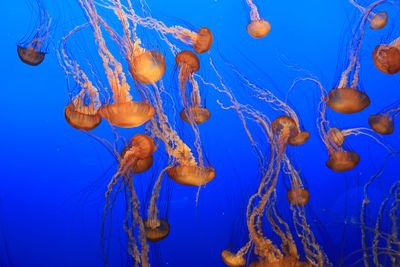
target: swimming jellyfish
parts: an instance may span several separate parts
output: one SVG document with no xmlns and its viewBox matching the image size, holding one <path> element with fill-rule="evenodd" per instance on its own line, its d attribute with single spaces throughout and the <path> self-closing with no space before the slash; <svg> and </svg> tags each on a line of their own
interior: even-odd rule
<svg viewBox="0 0 400 267">
<path fill-rule="evenodd" d="M 76 28 L 63 38 L 59 56 L 60 62 L 66 74 L 72 78 L 79 86 L 80 90 L 77 95 L 73 96 L 70 103 L 65 107 L 64 114 L 67 122 L 73 127 L 77 129 L 87 131 L 92 130 L 98 126 L 101 122 L 101 117 L 98 111 L 101 105 L 99 98 L 99 94 L 97 89 L 88 78 L 86 74 L 82 71 L 77 62 L 68 55 L 66 48 L 67 39 L 74 33 L 82 27 L 76 27 Z"/>
<path fill-rule="evenodd" d="M 28 34 L 21 40 L 17 44 L 17 50 L 19 58 L 25 63 L 32 66 L 36 66 L 40 64 L 44 60 L 47 48 L 47 43 L 49 35 L 51 23 L 51 19 L 49 15 L 40 0 L 34 0 L 35 3 L 38 9 L 38 15 L 36 23 L 36 29 L 32 32 Z"/>
<path fill-rule="evenodd" d="M 250 13 L 250 17 L 251 21 L 247 26 L 247 30 L 250 35 L 254 38 L 262 38 L 264 37 L 270 32 L 271 28 L 270 23 L 261 18 L 258 11 L 257 7 L 253 2 L 252 0 L 246 0 L 246 1 L 249 6 L 251 10 Z"/>
</svg>

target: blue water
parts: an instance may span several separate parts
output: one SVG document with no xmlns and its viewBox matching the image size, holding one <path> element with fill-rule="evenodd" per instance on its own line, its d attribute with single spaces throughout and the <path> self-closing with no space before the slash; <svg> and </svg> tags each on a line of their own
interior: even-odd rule
<svg viewBox="0 0 400 267">
<path fill-rule="evenodd" d="M 43 63 L 35 68 L 20 62 L 16 52 L 16 43 L 34 27 L 34 8 L 28 4 L 34 1 L 21 1 L 3 1 L 0 22 L 1 79 L 0 132 L 1 159 L 0 166 L 0 266 L 104 266 L 100 237 L 106 187 L 118 164 L 107 150 L 95 139 L 69 126 L 64 117 L 64 109 L 68 102 L 68 84 L 57 57 L 58 41 L 75 26 L 86 21 L 78 4 L 73 1 L 43 1 L 54 23 L 50 36 L 48 52 Z M 243 0 L 168 0 L 148 0 L 153 17 L 169 25 L 189 23 L 198 28 L 207 26 L 214 34 L 214 42 L 210 52 L 223 76 L 241 103 L 254 105 L 272 120 L 281 114 L 268 106 L 255 101 L 239 83 L 230 65 L 257 84 L 270 90 L 283 100 L 295 79 L 314 75 L 329 90 L 337 85 L 348 58 L 353 31 L 358 24 L 361 13 L 347 1 L 257 1 L 261 16 L 271 23 L 272 30 L 265 38 L 257 40 L 247 35 L 246 26 L 249 21 L 249 10 Z M 201 93 L 212 116 L 200 129 L 204 149 L 210 163 L 217 172 L 216 178 L 200 190 L 198 203 L 196 199 L 197 189 L 177 184 L 168 178 L 163 181 L 160 212 L 167 215 L 172 230 L 166 239 L 150 247 L 151 266 L 224 266 L 220 254 L 223 249 L 232 248 L 235 252 L 249 240 L 246 228 L 245 212 L 249 196 L 255 192 L 260 178 L 259 166 L 250 142 L 235 111 L 222 109 L 217 100 L 228 104 L 227 98 L 208 87 Z M 371 184 L 369 197 L 368 224 L 374 228 L 381 202 L 388 196 L 390 187 L 398 180 L 399 161 L 393 156 L 389 156 L 386 167 L 382 169 L 388 150 L 371 138 L 364 135 L 348 137 L 345 144 L 360 155 L 361 160 L 357 167 L 345 173 L 336 173 L 326 167 L 328 155 L 317 129 L 319 90 L 314 84 L 304 82 L 295 87 L 289 96 L 289 103 L 295 110 L 312 137 L 302 146 L 288 148 L 288 154 L 307 183 L 311 198 L 306 210 L 311 228 L 321 246 L 334 266 L 362 266 L 360 212 L 363 199 L 363 187 L 372 176 L 383 170 L 383 174 Z M 391 41 L 399 36 L 398 8 L 383 4 L 379 10 L 388 10 L 389 24 L 380 31 L 366 30 L 360 53 L 362 87 L 371 99 L 371 105 L 360 113 L 349 115 L 340 114 L 329 109 L 326 114 L 337 128 L 369 127 L 367 118 L 400 98 L 398 75 L 383 74 L 374 67 L 371 54 L 377 44 Z M 109 241 L 108 257 L 110 266 L 130 266 L 126 250 L 126 237 L 122 227 L 124 207 L 119 201 L 115 209 L 113 225 L 107 224 L 107 231 L 113 231 Z M 148 203 L 151 185 L 168 160 L 164 149 L 155 153 L 155 163 L 150 171 L 137 176 L 136 185 L 142 208 Z M 288 224 L 293 223 L 286 197 L 288 180 L 282 175 L 277 187 L 279 212 Z M 168 54 L 168 47 L 153 33 L 141 30 L 147 44 Z M 373 135 L 394 151 L 400 148 L 399 130 L 395 127 L 394 134 L 383 137 Z M 70 45 L 82 46 L 82 53 L 74 52 L 79 61 L 96 53 L 78 42 L 92 40 L 90 36 L 85 36 Z M 104 121 L 92 134 L 111 141 L 113 136 L 109 125 Z M 214 79 L 207 56 L 200 55 L 201 65 L 200 75 Z M 256 125 L 251 125 L 260 148 L 267 148 L 267 141 Z M 164 77 L 169 83 L 173 78 L 174 61 L 171 56 L 166 58 L 168 71 Z M 178 134 L 190 136 L 190 127 L 177 122 Z M 391 233 L 387 209 L 381 232 Z M 144 126 L 135 129 L 122 131 L 126 136 L 144 132 Z M 116 47 L 111 45 L 112 52 L 120 54 Z M 386 261 L 382 261 L 382 266 L 392 266 Z"/>
</svg>

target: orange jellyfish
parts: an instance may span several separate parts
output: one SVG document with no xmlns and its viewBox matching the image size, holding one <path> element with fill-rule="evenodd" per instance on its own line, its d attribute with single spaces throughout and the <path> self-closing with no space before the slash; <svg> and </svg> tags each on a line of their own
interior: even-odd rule
<svg viewBox="0 0 400 267">
<path fill-rule="evenodd" d="M 77 129 L 87 131 L 92 130 L 98 126 L 101 122 L 101 117 L 98 111 L 101 105 L 97 88 L 93 85 L 86 75 L 81 69 L 76 61 L 70 58 L 67 53 L 66 46 L 67 39 L 74 33 L 82 27 L 77 27 L 63 38 L 61 50 L 59 56 L 60 62 L 66 74 L 71 77 L 79 86 L 80 90 L 78 94 L 71 98 L 71 103 L 67 105 L 64 111 L 66 121 L 73 127 Z"/>
<path fill-rule="evenodd" d="M 247 26 L 247 30 L 250 35 L 254 38 L 256 38 L 256 39 L 265 37 L 270 31 L 271 29 L 270 23 L 260 17 L 257 7 L 253 2 L 252 0 L 246 0 L 246 1 L 249 6 L 251 10 L 250 13 L 250 17 L 251 21 Z"/>
<path fill-rule="evenodd" d="M 370 28 L 374 30 L 378 30 L 383 28 L 387 25 L 388 17 L 387 12 L 384 11 L 376 13 L 371 10 L 370 9 L 369 14 L 365 13 L 369 10 L 366 8 L 362 6 L 354 0 L 350 0 L 350 3 L 354 5 L 355 7 L 359 9 L 362 14 L 367 16 L 369 23 Z"/>
<path fill-rule="evenodd" d="M 143 124 L 149 120 L 154 116 L 155 112 L 154 108 L 150 104 L 143 102 L 138 102 L 132 101 L 132 97 L 129 92 L 131 87 L 127 83 L 125 75 L 122 69 L 122 65 L 117 61 L 108 49 L 102 34 L 99 22 L 100 18 L 97 14 L 95 7 L 91 0 L 79 0 L 80 3 L 93 29 L 98 46 L 98 51 L 103 61 L 103 65 L 106 70 L 107 77 L 112 91 L 113 103 L 103 105 L 99 111 L 102 117 L 108 121 L 113 125 L 126 128 L 137 127 Z"/>
<path fill-rule="evenodd" d="M 130 24 L 128 14 L 126 14 L 120 0 L 110 0 L 113 6 L 108 6 L 109 9 L 112 9 L 120 21 L 122 25 L 125 36 L 121 36 L 109 26 L 107 22 L 98 17 L 99 20 L 117 43 L 123 54 L 129 63 L 129 71 L 133 78 L 141 84 L 154 84 L 162 78 L 165 72 L 166 68 L 165 62 L 163 54 L 157 51 L 147 50 L 142 46 L 142 43 L 136 33 L 136 21 Z M 94 6 L 92 0 L 86 0 L 88 5 Z M 129 1 L 130 12 L 134 13 L 132 6 Z"/>
<path fill-rule="evenodd" d="M 114 175 L 109 183 L 105 194 L 106 202 L 104 209 L 102 224 L 102 234 L 101 232 L 103 256 L 107 264 L 107 260 L 104 248 L 104 235 L 106 218 L 108 213 L 111 214 L 114 204 L 113 200 L 118 192 L 117 187 L 125 188 L 126 196 L 129 201 L 126 202 L 128 206 L 123 225 L 125 231 L 128 235 L 128 252 L 135 262 L 139 263 L 140 262 L 142 266 L 150 266 L 148 256 L 149 248 L 146 236 L 146 227 L 140 213 L 140 204 L 134 186 L 133 180 L 135 174 L 146 170 L 137 171 L 138 166 L 137 163 L 150 158 L 155 150 L 153 139 L 147 135 L 141 134 L 137 134 L 132 137 L 129 144 L 124 149 L 120 155 L 117 154 L 119 165 L 117 171 Z M 111 146 L 108 150 L 115 151 Z M 110 144 L 106 143 L 104 144 L 107 146 Z"/>
<path fill-rule="evenodd" d="M 335 111 L 346 114 L 350 114 L 360 112 L 370 105 L 370 100 L 367 94 L 363 91 L 359 89 L 359 78 L 360 64 L 359 57 L 362 41 L 365 31 L 367 21 L 373 9 L 386 0 L 379 0 L 368 6 L 367 8 L 363 9 L 363 14 L 359 28 L 353 38 L 352 44 L 353 46 L 349 54 L 350 61 L 348 67 L 343 72 L 339 83 L 337 87 L 333 89 L 326 95 L 325 100 L 328 106 Z"/>
<path fill-rule="evenodd" d="M 51 19 L 49 15 L 40 0 L 35 0 L 36 5 L 38 9 L 38 15 L 36 23 L 36 29 L 34 30 L 17 43 L 17 49 L 18 55 L 22 62 L 32 66 L 36 66 L 40 64 L 44 60 L 47 49 L 47 43 L 50 31 Z"/>
<path fill-rule="evenodd" d="M 150 169 L 153 163 L 153 156 L 152 154 L 155 150 L 153 139 L 146 135 L 142 134 L 137 134 L 130 140 L 130 144 L 123 149 L 121 153 L 121 158 L 125 157 L 127 151 L 134 149 L 135 151 L 135 159 L 131 165 L 133 173 L 137 174 L 145 172 Z"/>
<path fill-rule="evenodd" d="M 213 36 L 210 30 L 206 27 L 198 29 L 194 29 L 190 30 L 185 28 L 181 26 L 174 26 L 170 27 L 166 26 L 163 22 L 149 16 L 145 17 L 141 17 L 133 10 L 131 0 L 126 0 L 128 6 L 123 6 L 119 0 L 107 0 L 111 5 L 107 7 L 114 10 L 116 5 L 119 10 L 123 9 L 128 10 L 129 14 L 126 14 L 129 19 L 134 23 L 150 29 L 158 31 L 161 35 L 172 35 L 176 39 L 181 41 L 186 44 L 191 45 L 195 51 L 195 52 L 200 54 L 208 51 L 212 44 L 213 40 Z"/>
<path fill-rule="evenodd" d="M 368 121 L 370 126 L 375 132 L 380 134 L 387 135 L 392 134 L 394 130 L 394 122 L 393 120 L 398 116 L 400 109 L 399 103 L 395 101 L 395 103 L 389 106 L 377 114 L 376 115 L 372 115 L 370 116 Z"/>
<path fill-rule="evenodd" d="M 377 46 L 374 50 L 372 55 L 374 63 L 377 69 L 384 73 L 389 74 L 397 74 L 400 70 L 400 47 L 399 40 L 400 42 L 400 37 L 389 44 L 381 44 Z"/>
<path fill-rule="evenodd" d="M 158 242 L 166 238 L 170 231 L 170 226 L 167 219 L 163 219 L 158 217 L 158 210 L 156 206 L 156 203 L 160 193 L 161 183 L 162 179 L 167 168 L 163 169 L 153 187 L 152 194 L 149 206 L 147 212 L 147 219 L 144 220 L 145 231 L 146 233 L 146 237 L 149 242 Z"/>
<path fill-rule="evenodd" d="M 211 115 L 207 108 L 202 108 L 200 94 L 197 82 L 194 80 L 193 73 L 199 70 L 200 67 L 200 63 L 197 55 L 190 51 L 186 50 L 178 53 L 175 58 L 177 66 L 179 66 L 179 73 L 178 77 L 179 81 L 180 92 L 184 108 L 180 113 L 180 117 L 186 122 L 192 124 L 192 123 L 199 124 L 203 123 L 209 119 Z M 187 96 L 186 88 L 186 84 L 188 80 L 192 87 L 192 91 L 190 99 L 192 103 L 190 105 Z"/>
</svg>

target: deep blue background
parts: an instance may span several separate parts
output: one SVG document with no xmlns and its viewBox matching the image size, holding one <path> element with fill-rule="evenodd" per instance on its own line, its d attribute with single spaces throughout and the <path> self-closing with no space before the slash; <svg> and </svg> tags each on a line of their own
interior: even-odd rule
<svg viewBox="0 0 400 267">
<path fill-rule="evenodd" d="M 0 19 L 1 52 L 0 161 L 0 266 L 11 266 L 103 266 L 99 233 L 106 185 L 112 174 L 106 171 L 116 163 L 98 142 L 69 126 L 64 118 L 63 112 L 68 100 L 68 90 L 65 75 L 60 67 L 54 49 L 60 37 L 82 20 L 79 7 L 71 0 L 46 2 L 49 12 L 57 23 L 46 60 L 38 67 L 27 66 L 17 58 L 16 43 L 32 26 L 31 11 L 25 1 L 3 1 Z M 162 18 L 167 25 L 182 20 L 198 27 L 208 26 L 216 38 L 210 53 L 225 56 L 240 72 L 279 95 L 278 89 L 284 96 L 295 78 L 307 76 L 304 72 L 297 72 L 293 66 L 305 69 L 316 75 L 328 90 L 336 85 L 348 54 L 352 31 L 361 13 L 345 0 L 271 1 L 258 1 L 260 15 L 271 23 L 272 29 L 268 37 L 258 40 L 249 37 L 245 27 L 248 22 L 249 11 L 241 0 L 168 0 L 147 1 L 155 18 Z M 220 257 L 221 251 L 231 246 L 237 249 L 247 242 L 242 219 L 249 195 L 253 192 L 259 178 L 256 160 L 242 126 L 234 112 L 222 110 L 216 103 L 221 96 L 209 88 L 206 92 L 207 106 L 212 114 L 210 121 L 200 127 L 207 155 L 218 176 L 202 190 L 197 208 L 195 200 L 197 189 L 166 182 L 171 190 L 168 214 L 171 230 L 169 237 L 156 246 L 153 252 L 161 266 L 224 266 Z M 296 87 L 289 99 L 312 136 L 304 146 L 289 149 L 293 159 L 307 181 L 311 197 L 307 212 L 314 218 L 313 229 L 334 266 L 340 265 L 340 259 L 360 248 L 359 212 L 362 199 L 362 185 L 381 168 L 386 151 L 367 136 L 350 137 L 347 142 L 361 157 L 361 162 L 355 169 L 345 174 L 334 173 L 325 166 L 328 155 L 319 137 L 316 126 L 318 91 L 310 82 Z M 361 78 L 363 87 L 371 99 L 371 106 L 358 114 L 344 115 L 327 110 L 337 128 L 368 127 L 367 118 L 400 97 L 398 75 L 389 76 L 379 72 L 372 64 L 371 52 L 380 41 L 397 38 L 398 31 L 394 22 L 398 11 L 390 6 L 381 6 L 388 8 L 389 20 L 388 27 L 380 31 L 367 30 L 361 53 Z M 392 160 L 384 173 L 372 187 L 370 217 L 375 221 L 377 208 L 393 182 L 398 178 L 398 162 Z M 113 267 L 123 265 L 125 261 L 122 225 L 114 224 L 115 229 L 110 256 Z M 281 211 L 290 223 L 290 214 L 286 204 L 284 183 L 280 182 L 278 188 L 282 204 Z M 161 163 L 152 168 L 152 173 L 139 175 L 138 179 L 149 181 L 164 167 Z M 397 127 L 393 134 L 384 141 L 395 149 L 400 146 Z M 109 127 L 104 122 L 93 134 L 111 137 Z M 232 88 L 243 103 L 252 101 L 239 87 Z M 273 119 L 279 114 L 264 105 L 263 110 Z M 202 73 L 212 72 L 203 57 Z M 231 71 L 218 57 L 222 73 Z M 146 192 L 144 184 L 138 191 L 142 198 Z M 361 258 L 358 253 L 345 267 Z M 227 79 L 235 85 L 235 76 Z M 133 129 L 133 134 L 144 129 Z M 175 62 L 167 62 L 171 68 Z"/>
</svg>

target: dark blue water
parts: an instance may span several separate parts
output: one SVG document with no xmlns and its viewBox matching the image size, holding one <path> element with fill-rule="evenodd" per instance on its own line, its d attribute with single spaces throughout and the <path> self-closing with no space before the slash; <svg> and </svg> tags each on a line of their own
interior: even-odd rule
<svg viewBox="0 0 400 267">
<path fill-rule="evenodd" d="M 282 114 L 267 104 L 256 100 L 240 82 L 235 70 L 263 88 L 267 88 L 284 102 L 288 95 L 288 101 L 312 136 L 305 144 L 298 147 L 289 147 L 287 152 L 310 192 L 310 200 L 305 209 L 310 228 L 333 266 L 364 266 L 361 239 L 361 207 L 364 197 L 364 187 L 371 177 L 382 172 L 370 185 L 366 218 L 368 238 L 367 254 L 370 259 L 376 222 L 383 214 L 379 247 L 387 247 L 386 241 L 392 234 L 391 208 L 395 202 L 391 198 L 381 215 L 378 210 L 398 178 L 399 163 L 395 153 L 400 147 L 399 130 L 395 127 L 393 134 L 383 137 L 368 131 L 374 138 L 362 134 L 346 137 L 346 147 L 360 154 L 360 163 L 351 171 L 336 173 L 325 166 L 329 156 L 317 129 L 319 90 L 312 82 L 300 82 L 287 94 L 294 81 L 299 78 L 315 76 L 328 91 L 338 85 L 342 71 L 347 67 L 352 39 L 361 16 L 361 12 L 347 1 L 258 1 L 259 13 L 271 23 L 271 32 L 264 38 L 256 40 L 248 35 L 245 27 L 249 21 L 249 9 L 243 0 L 168 0 L 148 0 L 152 16 L 169 25 L 208 27 L 215 37 L 210 54 L 229 88 L 237 97 L 240 103 L 252 105 L 272 120 Z M 42 1 L 52 19 L 48 50 L 44 61 L 37 67 L 28 66 L 19 60 L 15 44 L 35 27 L 35 1 L 21 1 L 3 1 L 0 22 L 1 79 L 0 132 L 0 266 L 104 266 L 100 237 L 106 187 L 116 170 L 118 163 L 98 140 L 69 126 L 64 117 L 64 108 L 69 103 L 68 93 L 75 88 L 68 84 L 57 57 L 60 39 L 78 25 L 86 21 L 76 1 Z M 234 110 L 223 110 L 218 102 L 230 105 L 229 98 L 206 86 L 201 91 L 203 101 L 212 114 L 210 120 L 199 127 L 204 152 L 217 174 L 216 178 L 200 190 L 199 198 L 196 203 L 197 188 L 180 185 L 165 177 L 160 195 L 159 208 L 172 226 L 167 239 L 149 247 L 152 266 L 224 266 L 220 253 L 230 247 L 234 253 L 247 243 L 246 209 L 249 197 L 255 192 L 260 181 L 260 167 L 242 123 Z M 369 127 L 367 118 L 400 99 L 398 75 L 387 75 L 374 68 L 371 54 L 377 44 L 390 42 L 399 36 L 398 17 L 399 2 L 395 1 L 395 5 L 383 4 L 378 9 L 388 11 L 389 21 L 385 28 L 378 31 L 366 30 L 360 50 L 360 84 L 371 100 L 371 105 L 361 112 L 349 115 L 341 114 L 328 108 L 327 115 L 332 125 L 341 129 Z M 130 266 L 133 262 L 127 254 L 127 238 L 122 226 L 125 209 L 122 190 L 113 212 L 113 223 L 106 223 L 106 246 L 110 266 Z M 135 185 L 141 205 L 142 215 L 149 202 L 152 184 L 167 163 L 168 156 L 161 142 L 152 168 L 148 172 L 135 176 Z M 168 46 L 154 32 L 142 28 L 138 31 L 147 47 L 155 48 L 166 55 L 167 71 L 163 79 L 174 98 L 178 95 L 174 58 L 170 54 Z M 88 59 L 96 72 L 103 65 L 96 57 L 96 47 L 92 44 L 93 36 L 83 34 L 70 42 L 69 48 L 83 65 Z M 278 212 L 293 230 L 293 217 L 286 198 L 289 177 L 282 173 L 276 187 Z M 201 54 L 199 75 L 213 82 L 218 81 L 210 65 L 208 54 Z M 250 128 L 260 149 L 267 154 L 269 142 L 257 125 L 250 123 Z M 109 125 L 104 121 L 92 134 L 113 143 L 114 136 Z M 178 121 L 175 126 L 179 135 L 193 143 L 192 128 Z M 121 135 L 127 137 L 145 131 L 142 126 L 131 130 L 121 129 Z M 109 40 L 111 49 L 126 68 L 117 46 Z M 382 255 L 379 259 L 382 266 L 398 266 Z M 293 231 L 299 250 L 299 255 L 304 261 L 304 251 L 297 235 Z M 379 250 L 383 255 L 396 254 L 399 248 L 394 245 L 393 252 Z M 104 12 L 104 19 L 117 22 L 110 12 Z M 279 240 L 266 230 L 266 235 L 279 245 Z M 171 116 L 175 108 L 170 106 L 164 109 Z M 180 49 L 190 49 L 178 41 Z M 134 83 L 125 69 L 129 84 Z M 104 72 L 98 74 L 106 82 Z"/>
</svg>

